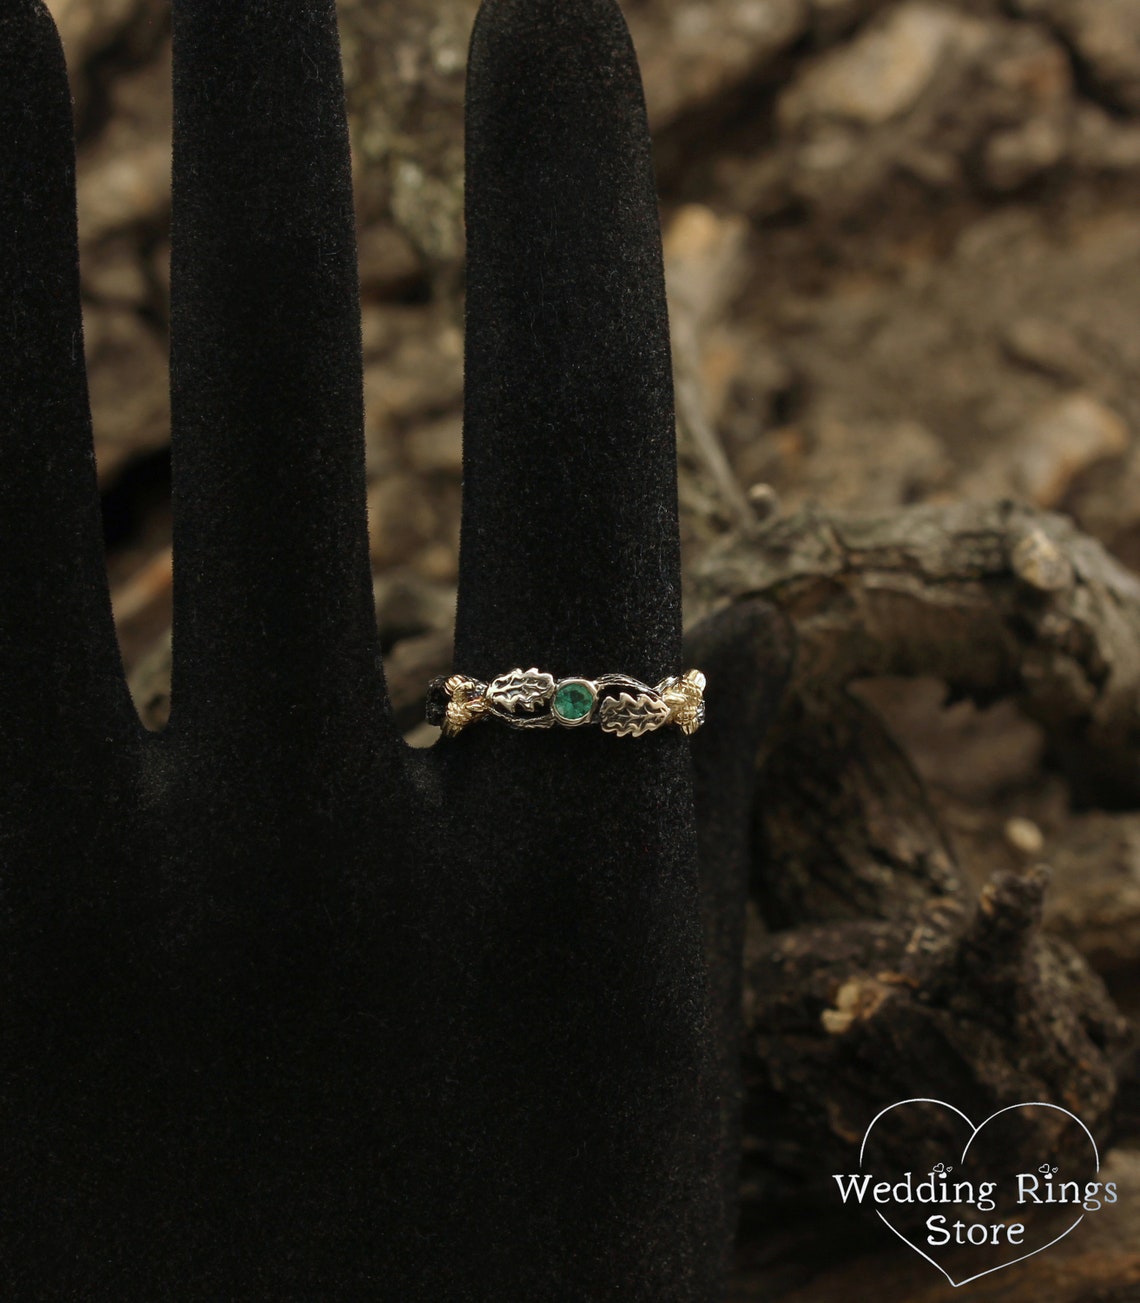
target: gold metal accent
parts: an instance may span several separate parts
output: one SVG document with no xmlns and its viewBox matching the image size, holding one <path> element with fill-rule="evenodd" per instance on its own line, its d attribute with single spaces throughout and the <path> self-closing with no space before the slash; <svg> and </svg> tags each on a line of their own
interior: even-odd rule
<svg viewBox="0 0 1140 1303">
<path fill-rule="evenodd" d="M 464 675 L 453 675 L 447 681 L 445 687 L 449 700 L 442 730 L 445 736 L 454 737 L 466 726 L 488 714 L 488 704 L 484 685 Z"/>
<path fill-rule="evenodd" d="M 670 722 L 676 723 L 686 735 L 691 735 L 699 729 L 705 718 L 705 708 L 703 695 L 707 680 L 704 674 L 697 670 L 690 670 L 680 679 L 668 680 L 660 686 L 664 700 L 670 708 Z"/>
</svg>

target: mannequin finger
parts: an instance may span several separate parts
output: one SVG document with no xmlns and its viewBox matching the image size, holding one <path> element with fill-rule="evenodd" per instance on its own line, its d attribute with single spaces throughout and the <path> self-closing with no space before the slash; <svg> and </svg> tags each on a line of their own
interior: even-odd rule
<svg viewBox="0 0 1140 1303">
<path fill-rule="evenodd" d="M 537 665 L 557 675 L 622 671 L 651 681 L 680 670 L 680 604 L 674 425 L 669 343 L 654 180 L 640 79 L 626 27 L 613 0 L 487 0 L 477 21 L 469 62 L 467 120 L 467 305 L 464 494 L 455 667 L 475 676 L 494 675 L 515 665 Z"/>
<path fill-rule="evenodd" d="M 742 981 L 747 895 L 753 852 L 751 840 L 757 755 L 779 707 L 794 658 L 794 629 L 784 615 L 760 599 L 737 602 L 687 632 L 684 658 L 706 670 L 709 681 L 706 724 L 693 739 L 699 853 L 701 870 L 701 911 L 704 924 L 721 1108 L 720 1149 L 721 1186 L 725 1194 L 726 1264 L 730 1253 L 740 1172 L 740 1040 L 742 1028 Z"/>
<path fill-rule="evenodd" d="M 287 731 L 307 754 L 318 738 L 339 739 L 351 723 L 396 735 L 388 722 L 371 594 L 366 522 L 359 308 L 349 150 L 334 0 L 236 4 L 228 0 L 174 0 L 174 190 L 172 291 L 175 543 L 173 729 L 255 733 L 262 746 L 268 733 Z"/>
<path fill-rule="evenodd" d="M 62 52 L 50 15 L 36 0 L 16 0 L 0 12 L 0 513 L 0 752 L 24 778 L 46 767 L 57 772 L 60 754 L 90 758 L 80 736 L 100 748 L 140 729 L 123 680 L 107 588 L 83 354 L 75 209 L 75 167 L 70 95 Z"/>
</svg>

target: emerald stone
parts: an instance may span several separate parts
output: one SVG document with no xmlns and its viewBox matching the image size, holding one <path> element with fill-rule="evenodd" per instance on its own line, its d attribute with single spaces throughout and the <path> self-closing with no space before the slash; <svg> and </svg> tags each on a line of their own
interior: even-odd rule
<svg viewBox="0 0 1140 1303">
<path fill-rule="evenodd" d="M 552 710 L 556 717 L 563 722 L 570 724 L 581 723 L 592 713 L 597 695 L 591 684 L 581 680 L 570 680 L 560 684 L 555 691 L 552 703 Z"/>
</svg>

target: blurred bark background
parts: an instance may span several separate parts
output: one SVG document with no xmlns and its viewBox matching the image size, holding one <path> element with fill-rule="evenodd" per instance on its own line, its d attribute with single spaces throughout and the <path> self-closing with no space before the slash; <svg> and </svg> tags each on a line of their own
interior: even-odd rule
<svg viewBox="0 0 1140 1303">
<path fill-rule="evenodd" d="M 1140 1299 L 1140 1116 L 1133 1047 L 1140 1002 L 1140 651 L 1140 173 L 1140 3 L 1125 0 L 626 0 L 654 130 L 674 336 L 688 617 L 761 592 L 798 628 L 802 654 L 780 725 L 758 762 L 757 843 L 769 868 L 757 872 L 749 958 L 746 1213 L 735 1298 L 938 1300 L 954 1294 L 927 1263 L 814 1187 L 894 1090 L 901 1100 L 935 1044 L 953 1047 L 939 1070 L 980 1109 L 1050 1097 L 1078 1111 L 1106 1144 L 1122 1202 L 1046 1253 L 972 1285 L 976 1299 Z M 378 607 L 396 710 L 418 742 L 424 684 L 449 665 L 459 522 L 462 358 L 462 99 L 473 0 L 340 0 L 356 171 L 365 352 L 370 525 Z M 63 35 L 75 96 L 86 339 L 111 580 L 124 657 L 143 718 L 160 727 L 168 704 L 170 586 L 168 347 L 170 103 L 169 10 L 164 0 L 48 0 Z M 892 1069 L 860 1092 L 857 1066 L 871 1055 Z M 997 1029 L 982 1014 L 999 997 L 1020 1014 Z"/>
</svg>

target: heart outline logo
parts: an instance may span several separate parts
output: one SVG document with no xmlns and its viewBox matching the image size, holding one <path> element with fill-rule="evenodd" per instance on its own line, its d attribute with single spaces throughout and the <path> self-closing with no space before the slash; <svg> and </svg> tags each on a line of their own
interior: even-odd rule
<svg viewBox="0 0 1140 1303">
<path fill-rule="evenodd" d="M 859 1152 L 859 1164 L 861 1168 L 867 1143 L 873 1129 L 879 1120 L 894 1109 L 910 1104 L 933 1104 L 951 1111 L 963 1120 L 972 1130 L 958 1161 L 963 1162 L 973 1142 L 984 1127 L 1004 1113 L 1017 1109 L 1038 1107 L 1052 1109 L 1064 1114 L 1076 1122 L 1085 1133 L 1092 1148 L 1095 1164 L 1095 1174 L 1099 1174 L 1100 1166 L 1099 1152 L 1094 1137 L 1081 1119 L 1064 1107 L 1042 1101 L 1031 1101 L 1006 1106 L 992 1113 L 976 1126 L 963 1111 L 941 1100 L 923 1097 L 916 1097 L 891 1104 L 881 1110 L 867 1126 Z M 953 1288 L 958 1288 L 987 1275 L 1025 1260 L 1053 1246 L 1073 1231 L 1084 1219 L 1084 1212 L 1062 1233 L 1040 1247 L 1011 1260 L 986 1269 L 957 1282 L 941 1265 L 893 1225 L 880 1209 L 875 1212 L 887 1227 L 905 1243 L 940 1272 Z"/>
</svg>

